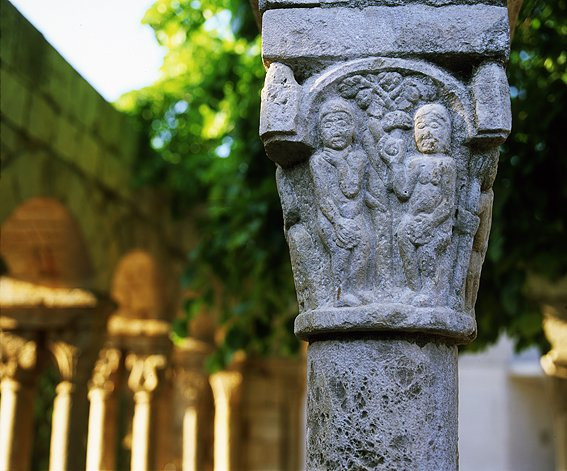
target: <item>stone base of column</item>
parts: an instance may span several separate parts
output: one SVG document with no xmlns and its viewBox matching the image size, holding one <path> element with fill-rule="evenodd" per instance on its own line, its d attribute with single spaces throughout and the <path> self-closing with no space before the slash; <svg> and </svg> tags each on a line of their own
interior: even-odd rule
<svg viewBox="0 0 567 471">
<path fill-rule="evenodd" d="M 311 343 L 308 350 L 307 470 L 338 469 L 360 470 L 373 469 L 418 469 L 455 471 L 458 466 L 457 438 L 458 434 L 457 407 L 458 402 L 457 347 L 415 338 L 385 338 L 367 336 L 350 339 L 321 340 Z"/>
</svg>

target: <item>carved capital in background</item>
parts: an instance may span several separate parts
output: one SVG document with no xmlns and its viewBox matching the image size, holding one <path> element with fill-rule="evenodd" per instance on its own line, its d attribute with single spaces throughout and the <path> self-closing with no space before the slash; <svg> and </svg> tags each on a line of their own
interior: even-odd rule
<svg viewBox="0 0 567 471">
<path fill-rule="evenodd" d="M 209 378 L 209 380 L 214 396 L 216 406 L 232 405 L 238 402 L 240 398 L 241 385 L 243 380 L 242 373 L 235 371 L 223 371 L 212 374 Z"/>
<path fill-rule="evenodd" d="M 76 381 L 77 368 L 81 352 L 78 346 L 63 340 L 49 341 L 49 348 L 53 355 L 58 369 L 63 381 Z"/>
<path fill-rule="evenodd" d="M 166 357 L 160 354 L 140 355 L 131 353 L 126 356 L 125 365 L 130 371 L 128 379 L 128 386 L 134 393 L 141 392 L 151 393 L 159 386 L 159 370 L 163 370 L 166 365 Z"/>
<path fill-rule="evenodd" d="M 9 379 L 19 381 L 22 376 L 35 370 L 37 362 L 37 342 L 35 338 L 32 334 L 17 333 L 5 331 L 0 331 L 0 380 Z"/>
<path fill-rule="evenodd" d="M 91 389 L 100 389 L 109 392 L 113 391 L 115 385 L 112 378 L 118 369 L 120 364 L 121 355 L 119 350 L 112 348 L 106 348 L 100 351 L 99 355 L 94 367 L 92 377 L 89 385 Z"/>
</svg>

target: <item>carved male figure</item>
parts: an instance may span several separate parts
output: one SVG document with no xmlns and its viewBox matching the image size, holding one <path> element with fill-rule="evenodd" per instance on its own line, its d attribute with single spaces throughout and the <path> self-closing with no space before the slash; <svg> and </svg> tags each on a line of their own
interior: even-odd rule
<svg viewBox="0 0 567 471">
<path fill-rule="evenodd" d="M 442 256 L 450 241 L 452 231 L 455 208 L 456 168 L 453 158 L 449 156 L 451 135 L 451 121 L 447 109 L 439 104 L 428 104 L 419 108 L 414 117 L 414 128 L 415 140 L 419 153 L 411 158 L 406 168 L 397 168 L 394 180 L 394 190 L 402 201 L 407 200 L 407 210 L 397 229 L 397 238 L 404 271 L 409 289 L 421 292 L 415 300 L 417 303 L 434 302 L 440 286 L 439 273 L 444 261 Z"/>
<path fill-rule="evenodd" d="M 366 172 L 367 158 L 363 151 L 353 144 L 355 127 L 353 110 L 347 102 L 341 99 L 329 99 L 321 108 L 319 118 L 319 133 L 321 148 L 310 158 L 310 168 L 318 204 L 318 228 L 323 243 L 330 255 L 332 269 L 335 280 L 335 306 L 355 306 L 366 300 L 363 292 L 367 269 L 367 258 L 369 253 L 368 230 L 365 225 L 363 214 L 364 199 L 363 186 Z"/>
</svg>

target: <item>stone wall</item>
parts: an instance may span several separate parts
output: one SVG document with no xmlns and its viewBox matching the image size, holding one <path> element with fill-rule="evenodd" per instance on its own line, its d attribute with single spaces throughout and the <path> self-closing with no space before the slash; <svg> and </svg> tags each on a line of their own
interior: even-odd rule
<svg viewBox="0 0 567 471">
<path fill-rule="evenodd" d="M 92 277 L 86 285 L 101 291 L 108 290 L 113 270 L 122 254 L 133 248 L 144 248 L 170 263 L 179 259 L 187 248 L 181 245 L 193 240 L 187 229 L 188 223 L 170 220 L 163 196 L 155 191 L 134 188 L 132 170 L 134 161 L 141 150 L 141 137 L 128 117 L 113 108 L 76 72 L 26 19 L 7 1 L 3 0 L 1 22 L 0 80 L 1 84 L 1 137 L 2 183 L 0 187 L 0 221 L 4 221 L 17 206 L 30 198 L 39 196 L 55 198 L 65 205 L 77 220 L 85 239 L 93 264 Z"/>
</svg>

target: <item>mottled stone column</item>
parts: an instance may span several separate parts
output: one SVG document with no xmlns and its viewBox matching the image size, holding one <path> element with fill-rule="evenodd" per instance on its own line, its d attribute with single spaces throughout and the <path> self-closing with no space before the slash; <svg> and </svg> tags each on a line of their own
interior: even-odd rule
<svg viewBox="0 0 567 471">
<path fill-rule="evenodd" d="M 457 469 L 457 345 L 469 342 L 476 336 L 474 306 L 490 228 L 493 184 L 498 160 L 498 148 L 510 131 L 509 91 L 504 69 L 509 47 L 508 15 L 504 2 L 464 0 L 441 2 L 434 0 L 307 2 L 300 0 L 267 0 L 261 2 L 264 63 L 268 69 L 262 100 L 260 131 L 268 155 L 277 165 L 276 173 L 299 305 L 294 333 L 309 343 L 308 364 L 307 469 Z"/>
</svg>

